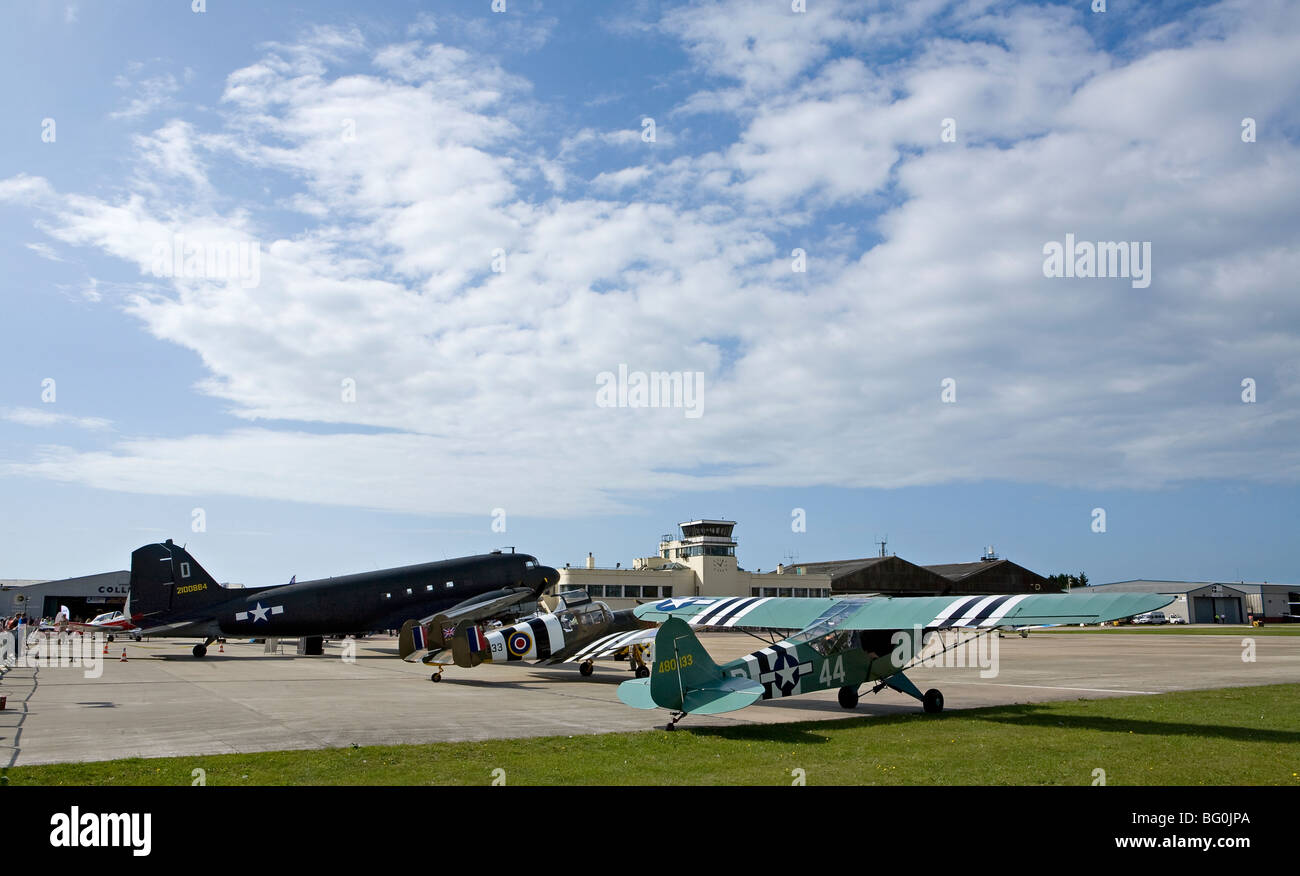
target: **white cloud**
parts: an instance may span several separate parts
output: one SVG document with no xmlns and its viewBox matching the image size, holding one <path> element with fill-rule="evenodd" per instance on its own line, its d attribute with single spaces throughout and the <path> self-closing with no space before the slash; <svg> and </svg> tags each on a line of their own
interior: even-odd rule
<svg viewBox="0 0 1300 876">
<path fill-rule="evenodd" d="M 24 245 L 42 258 L 50 261 L 61 262 L 65 260 L 58 255 L 57 251 L 52 247 L 47 244 L 39 242 L 30 242 Z"/>
<path fill-rule="evenodd" d="M 94 417 L 79 417 L 31 407 L 8 407 L 0 409 L 0 419 L 21 425 L 33 427 L 68 426 L 90 430 L 102 430 L 111 428 L 112 422 L 106 419 Z"/>
<path fill-rule="evenodd" d="M 174 97 L 181 89 L 181 85 L 170 72 L 156 76 L 145 78 L 135 81 L 126 76 L 118 76 L 115 81 L 116 86 L 133 93 L 125 107 L 109 114 L 110 119 L 137 119 L 160 110 L 174 108 L 176 104 Z"/>
<path fill-rule="evenodd" d="M 1264 5 L 1218 40 L 1193 34 L 1128 63 L 1095 46 L 1069 9 L 960 4 L 946 15 L 943 39 L 917 33 L 938 7 L 916 3 L 865 17 L 846 5 L 816 3 L 800 22 L 751 5 L 693 6 L 667 17 L 705 81 L 680 109 L 724 108 L 741 122 L 737 141 L 713 152 L 575 178 L 567 159 L 615 134 L 576 124 L 539 158 L 531 84 L 465 48 L 409 43 L 371 47 L 354 31 L 317 31 L 301 44 L 269 46 L 264 57 L 227 77 L 224 126 L 208 134 L 177 120 L 140 139 L 141 179 L 120 199 L 61 194 L 39 177 L 0 179 L 0 198 L 42 210 L 50 235 L 70 245 L 92 246 L 149 270 L 152 243 L 172 235 L 262 243 L 260 286 L 177 279 L 166 294 L 134 296 L 127 307 L 153 335 L 193 350 L 210 376 L 200 387 L 258 427 L 160 440 L 134 437 L 94 454 L 54 448 L 11 470 L 136 492 L 186 489 L 419 511 L 478 511 L 503 504 L 532 513 L 571 514 L 618 510 L 629 494 L 748 485 L 902 486 L 996 477 L 1074 486 L 1153 486 L 1192 476 L 1297 480 L 1300 451 L 1278 438 L 1296 430 L 1298 214 L 1296 145 L 1277 133 L 1293 122 L 1300 74 L 1286 47 L 1300 32 L 1294 6 Z M 1124 281 L 1044 279 L 1041 246 L 1070 232 L 1089 240 L 1151 240 L 1155 282 L 1143 291 Z M 623 362 L 634 370 L 704 371 L 704 416 L 595 406 L 596 375 Z M 303 209 L 309 229 L 276 229 L 254 203 L 223 209 L 215 166 L 276 176 L 284 207 Z M 912 50 L 876 64 L 841 51 L 873 43 L 901 45 L 910 35 Z M 1270 122 L 1271 136 L 1241 144 L 1239 118 L 1253 112 Z M 1268 385 L 1267 403 L 1241 404 L 1239 380 L 1252 374 Z M 331 74 L 331 64 L 367 52 L 369 73 Z M 336 424 L 330 436 L 277 427 L 276 421 Z M 940 404 L 940 380 L 957 379 L 958 404 Z M 955 117 L 959 142 L 940 143 L 940 122 Z M 791 272 L 791 248 L 807 250 L 808 272 Z M 341 400 L 342 381 L 355 380 L 356 402 Z"/>
</svg>

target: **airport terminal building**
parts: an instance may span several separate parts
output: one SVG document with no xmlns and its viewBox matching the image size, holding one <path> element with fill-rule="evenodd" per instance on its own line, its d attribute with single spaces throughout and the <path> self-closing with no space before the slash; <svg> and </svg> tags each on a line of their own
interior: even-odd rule
<svg viewBox="0 0 1300 876">
<path fill-rule="evenodd" d="M 689 596 L 823 597 L 851 595 L 919 596 L 1048 592 L 1049 582 L 1039 574 L 989 553 L 976 562 L 923 567 L 893 555 L 845 560 L 778 565 L 774 572 L 747 572 L 738 566 L 736 555 L 735 520 L 699 519 L 678 524 L 679 534 L 661 535 L 656 556 L 636 558 L 630 568 L 597 568 L 593 554 L 589 553 L 584 568 L 563 567 L 556 592 L 580 588 L 615 609 L 629 608 L 647 600 Z"/>
</svg>

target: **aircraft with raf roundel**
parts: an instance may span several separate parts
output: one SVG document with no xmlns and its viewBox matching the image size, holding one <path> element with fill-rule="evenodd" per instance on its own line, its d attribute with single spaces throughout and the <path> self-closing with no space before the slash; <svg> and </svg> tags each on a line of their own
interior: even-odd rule
<svg viewBox="0 0 1300 876">
<path fill-rule="evenodd" d="M 673 712 L 668 731 L 687 714 L 716 714 L 738 710 L 758 701 L 838 688 L 840 705 L 848 710 L 857 706 L 862 685 L 873 682 L 872 694 L 887 687 L 921 701 L 927 714 L 943 711 L 943 694 L 935 688 L 922 693 L 904 674 L 936 632 L 951 629 L 987 634 L 1006 628 L 1109 622 L 1158 609 L 1172 601 L 1172 597 L 1158 594 L 1024 594 L 979 596 L 796 598 L 764 597 L 684 597 L 644 604 L 632 610 L 638 618 L 663 622 L 656 636 L 651 677 L 624 681 L 617 694 L 625 704 L 644 709 L 664 708 Z M 724 665 L 715 664 L 696 636 L 692 627 L 800 631 L 791 636 Z"/>
<path fill-rule="evenodd" d="M 441 613 L 421 621 L 408 621 L 402 628 L 399 640 L 399 655 L 405 660 L 435 667 L 431 681 L 441 681 L 444 667 L 453 665 L 468 669 L 489 662 L 530 661 L 536 665 L 577 664 L 583 677 L 592 675 L 595 659 L 625 656 L 638 679 L 650 674 L 641 656 L 655 637 L 657 624 L 634 617 L 633 608 L 612 612 L 604 602 L 593 601 L 584 590 L 561 592 L 554 612 L 540 612 L 498 629 L 485 629 L 477 623 L 491 612 L 471 606 Z"/>
<path fill-rule="evenodd" d="M 490 605 L 497 616 L 514 618 L 535 610 L 538 595 L 559 581 L 558 570 L 541 564 L 532 555 L 498 552 L 323 579 L 252 588 L 226 588 L 217 583 L 184 548 L 168 541 L 142 546 L 133 552 L 126 614 L 144 636 L 201 637 L 205 640 L 193 648 L 194 657 L 201 657 L 218 637 L 313 637 L 369 633 L 377 630 L 398 629 L 408 620 L 447 611 Z"/>
</svg>

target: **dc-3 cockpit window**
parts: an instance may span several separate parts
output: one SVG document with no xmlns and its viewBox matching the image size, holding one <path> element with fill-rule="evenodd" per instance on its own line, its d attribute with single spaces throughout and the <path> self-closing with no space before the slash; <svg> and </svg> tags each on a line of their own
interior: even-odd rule
<svg viewBox="0 0 1300 876">
<path fill-rule="evenodd" d="M 861 602 L 847 600 L 836 604 L 820 616 L 807 628 L 789 639 L 792 643 L 806 643 L 822 656 L 838 653 L 854 647 L 854 631 L 838 629 L 841 625 L 861 607 Z"/>
</svg>

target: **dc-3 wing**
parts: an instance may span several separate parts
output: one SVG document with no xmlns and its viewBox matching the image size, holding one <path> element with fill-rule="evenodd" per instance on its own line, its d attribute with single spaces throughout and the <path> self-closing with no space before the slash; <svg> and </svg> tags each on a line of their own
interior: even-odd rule
<svg viewBox="0 0 1300 876">
<path fill-rule="evenodd" d="M 504 588 L 504 589 L 481 595 L 457 604 L 451 608 L 420 620 L 420 624 L 428 624 L 436 619 L 447 625 L 458 625 L 464 622 L 498 619 L 513 613 L 509 610 L 516 606 L 525 606 L 523 613 L 536 611 L 536 601 L 531 590 L 527 588 Z"/>
<path fill-rule="evenodd" d="M 834 615 L 836 628 L 846 630 L 876 630 L 966 628 L 981 628 L 1103 623 L 1159 609 L 1173 601 L 1171 597 L 1159 594 L 1110 593 L 1076 594 L 1028 594 L 981 596 L 802 598 L 749 597 L 693 597 L 662 600 L 637 607 L 636 617 L 661 622 L 675 616 L 691 626 L 733 627 L 800 630 Z"/>
</svg>

